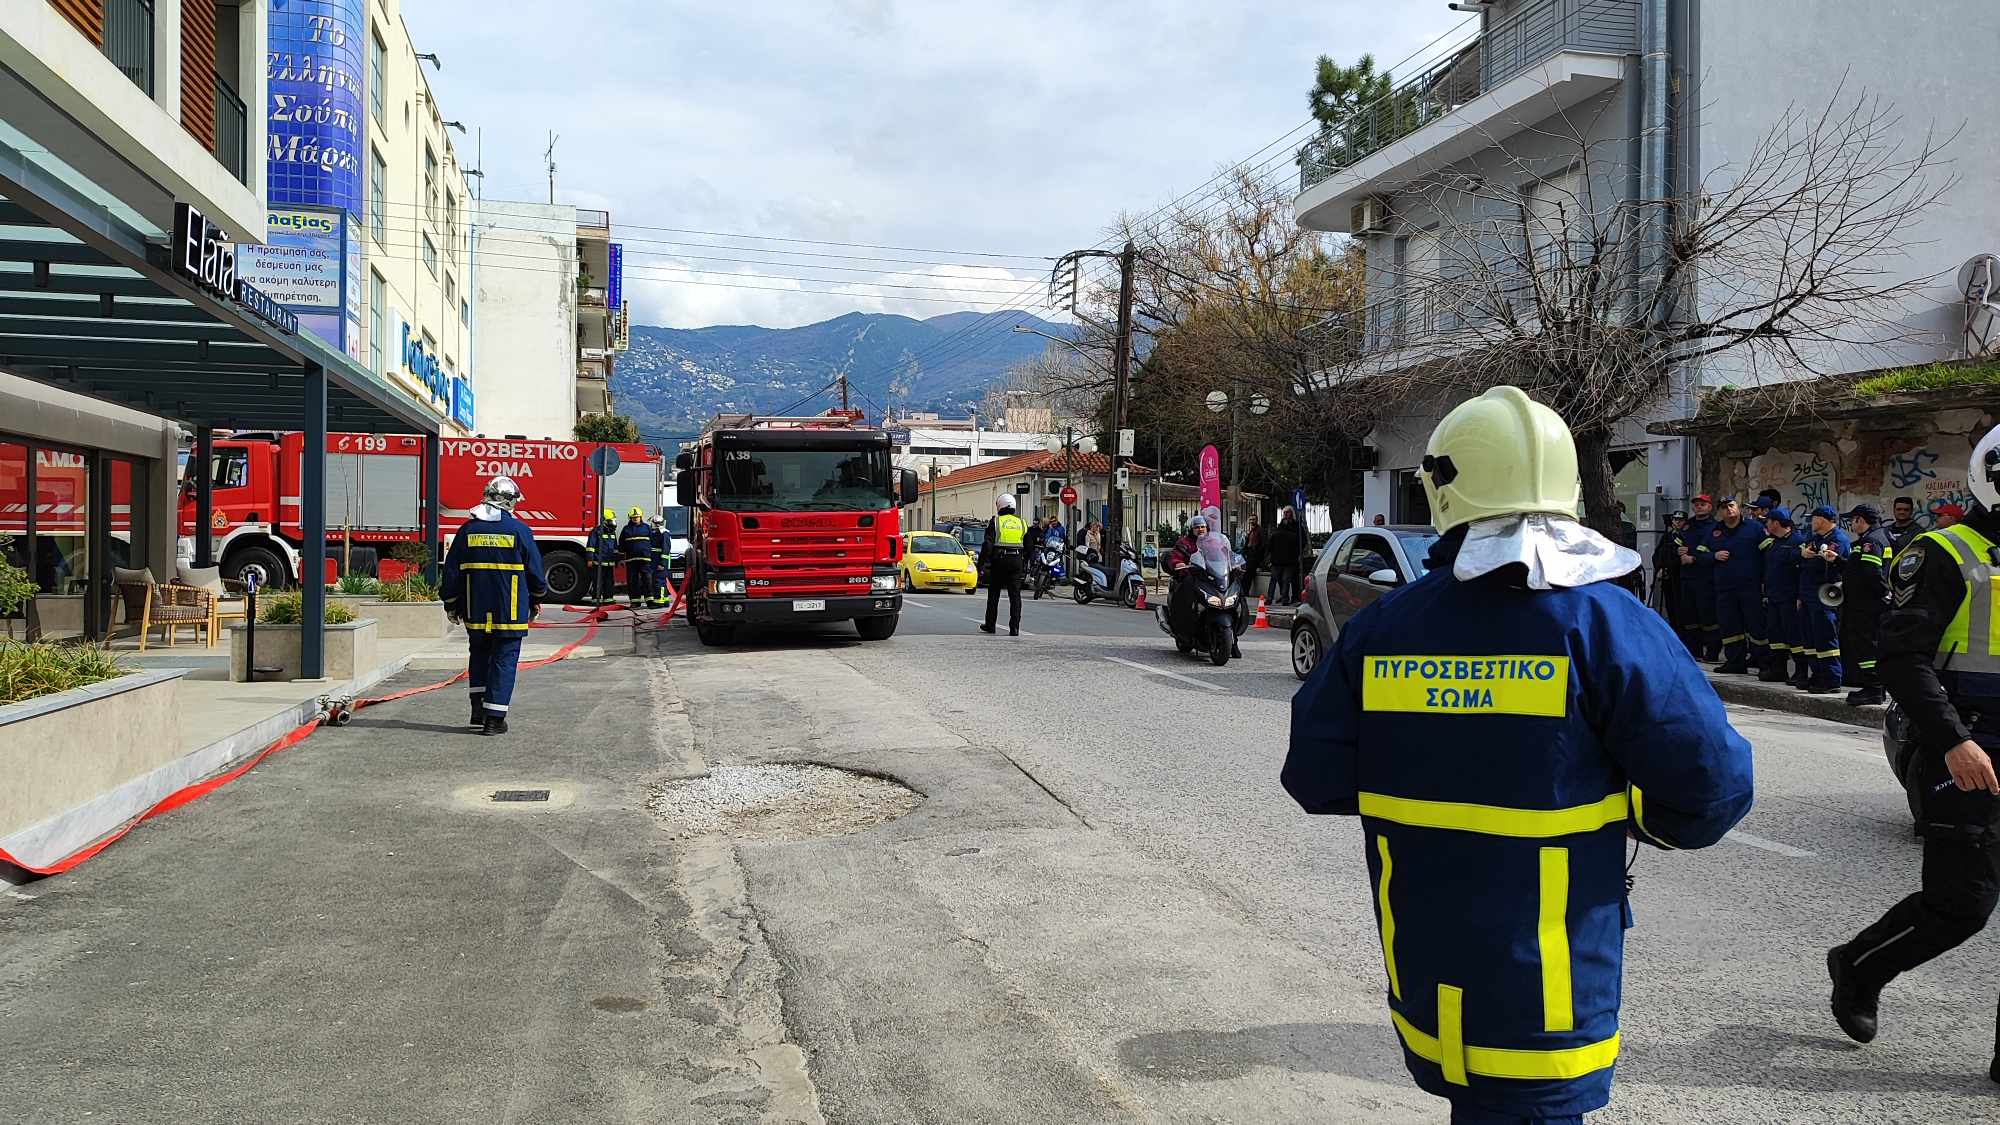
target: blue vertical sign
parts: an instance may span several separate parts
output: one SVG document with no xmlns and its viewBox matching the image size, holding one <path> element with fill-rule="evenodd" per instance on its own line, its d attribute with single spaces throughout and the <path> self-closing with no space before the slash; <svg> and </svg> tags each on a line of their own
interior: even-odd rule
<svg viewBox="0 0 2000 1125">
<path fill-rule="evenodd" d="M 611 243 L 609 249 L 607 307 L 615 312 L 622 307 L 622 277 L 623 255 L 622 243 Z"/>
<path fill-rule="evenodd" d="M 362 209 L 364 136 L 363 53 L 367 34 L 363 0 L 272 0 L 268 31 L 268 88 L 267 187 L 271 206 L 304 205 L 343 210 L 360 217 Z"/>
</svg>

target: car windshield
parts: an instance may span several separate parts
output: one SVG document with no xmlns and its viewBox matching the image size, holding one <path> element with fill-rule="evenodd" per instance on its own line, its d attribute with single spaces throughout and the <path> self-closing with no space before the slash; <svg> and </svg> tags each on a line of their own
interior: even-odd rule
<svg viewBox="0 0 2000 1125">
<path fill-rule="evenodd" d="M 728 510 L 764 511 L 882 510 L 892 505 L 890 450 L 885 446 L 846 450 L 811 449 L 785 450 L 739 446 L 724 441 L 719 452 L 715 488 L 716 504 Z"/>
<path fill-rule="evenodd" d="M 911 553 L 928 554 L 964 554 L 963 550 L 958 541 L 950 536 L 941 534 L 914 535 L 910 541 L 909 549 Z"/>
<path fill-rule="evenodd" d="M 670 536 L 678 538 L 688 538 L 690 529 L 689 508 L 678 506 L 670 506 L 663 510 L 664 528 Z"/>
<path fill-rule="evenodd" d="M 1410 559 L 1415 566 L 1427 572 L 1429 568 L 1428 556 L 1431 548 L 1440 537 L 1434 533 L 1426 532 L 1399 532 L 1398 537 L 1406 557 Z"/>
</svg>

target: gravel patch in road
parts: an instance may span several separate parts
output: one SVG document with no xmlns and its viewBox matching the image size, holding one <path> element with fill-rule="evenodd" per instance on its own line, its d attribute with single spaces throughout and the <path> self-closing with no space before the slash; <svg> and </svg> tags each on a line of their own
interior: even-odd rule
<svg viewBox="0 0 2000 1125">
<path fill-rule="evenodd" d="M 715 767 L 707 774 L 651 786 L 646 806 L 669 835 L 681 839 L 709 835 L 723 835 L 742 840 L 792 840 L 838 836 L 857 832 L 905 815 L 923 801 L 922 795 L 892 780 L 821 765 L 783 764 Z"/>
</svg>

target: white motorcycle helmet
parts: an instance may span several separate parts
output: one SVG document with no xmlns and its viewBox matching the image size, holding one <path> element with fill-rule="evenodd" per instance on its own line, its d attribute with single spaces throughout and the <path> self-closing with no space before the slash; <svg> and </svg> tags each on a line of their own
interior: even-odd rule
<svg viewBox="0 0 2000 1125">
<path fill-rule="evenodd" d="M 1982 506 L 1990 510 L 2000 504 L 2000 426 L 1995 426 L 1973 448 L 1968 469 L 1968 487 Z"/>
</svg>

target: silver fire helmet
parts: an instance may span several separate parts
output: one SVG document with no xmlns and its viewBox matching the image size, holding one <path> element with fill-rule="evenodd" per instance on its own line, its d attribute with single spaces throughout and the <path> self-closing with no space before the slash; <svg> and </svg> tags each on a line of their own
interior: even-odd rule
<svg viewBox="0 0 2000 1125">
<path fill-rule="evenodd" d="M 482 495 L 483 501 L 504 510 L 511 511 L 515 508 L 522 496 L 520 488 L 509 476 L 496 476 L 487 483 Z"/>
</svg>

